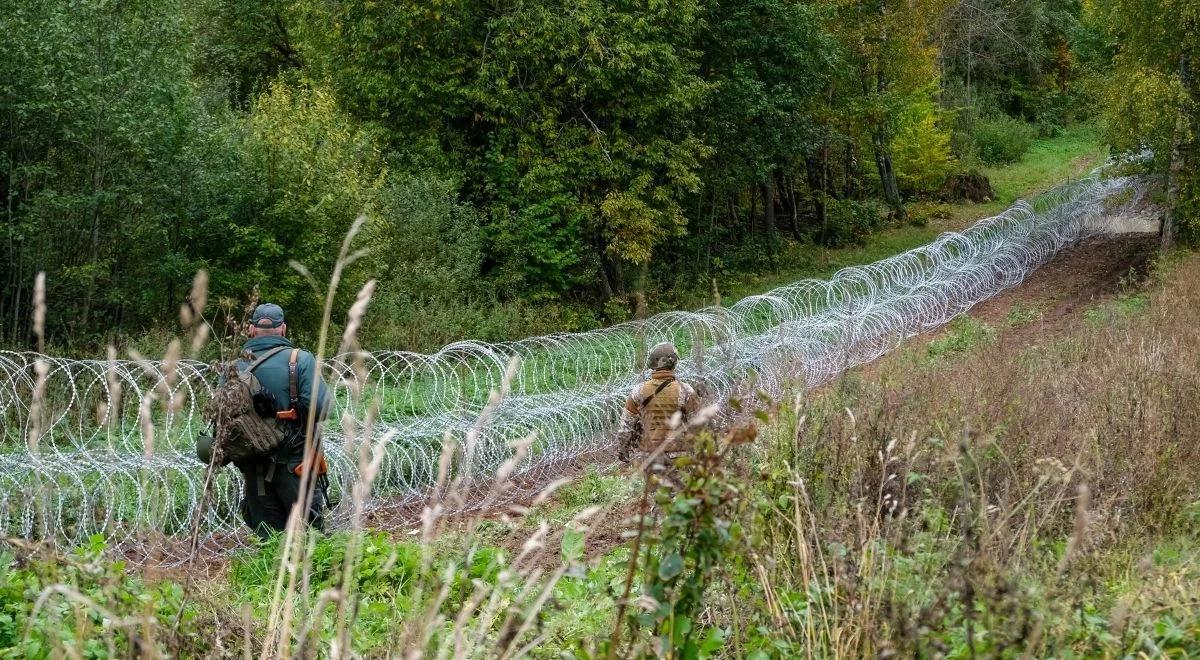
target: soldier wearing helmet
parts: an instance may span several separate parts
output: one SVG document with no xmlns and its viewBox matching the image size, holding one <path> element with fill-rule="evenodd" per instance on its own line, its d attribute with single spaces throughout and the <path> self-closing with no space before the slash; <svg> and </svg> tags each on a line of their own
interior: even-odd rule
<svg viewBox="0 0 1200 660">
<path fill-rule="evenodd" d="M 650 378 L 633 389 L 625 404 L 619 436 L 619 455 L 622 461 L 628 461 L 633 447 L 645 452 L 661 451 L 666 456 L 685 450 L 680 440 L 689 417 L 698 410 L 700 401 L 693 387 L 676 379 L 675 369 L 680 357 L 673 343 L 664 342 L 653 347 L 649 353 L 647 366 L 651 371 Z"/>
</svg>

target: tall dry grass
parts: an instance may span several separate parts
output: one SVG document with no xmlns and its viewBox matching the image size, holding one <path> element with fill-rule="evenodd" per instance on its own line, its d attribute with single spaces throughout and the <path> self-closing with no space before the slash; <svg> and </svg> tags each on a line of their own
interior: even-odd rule
<svg viewBox="0 0 1200 660">
<path fill-rule="evenodd" d="M 755 561 L 763 583 L 762 598 L 793 642 L 808 655 L 891 656 L 962 654 L 1046 656 L 1067 649 L 1114 652 L 1142 643 L 1129 621 L 1151 622 L 1166 614 L 1186 622 L 1200 618 L 1200 600 L 1178 588 L 1177 582 L 1200 579 L 1195 550 L 1178 566 L 1153 572 L 1146 558 L 1157 540 L 1198 532 L 1190 518 L 1200 501 L 1200 259 L 1189 258 L 1154 275 L 1143 294 L 1131 294 L 1078 318 L 1066 333 L 1039 336 L 1033 345 L 985 342 L 953 362 L 931 360 L 920 343 L 876 366 L 869 377 L 852 374 L 781 413 L 781 425 L 751 460 L 771 511 L 747 521 L 765 540 Z M 779 591 L 805 594 L 803 615 L 780 604 Z M 1113 585 L 1152 579 L 1160 584 L 1116 597 Z M 1091 620 L 1110 615 L 1109 626 Z"/>
</svg>

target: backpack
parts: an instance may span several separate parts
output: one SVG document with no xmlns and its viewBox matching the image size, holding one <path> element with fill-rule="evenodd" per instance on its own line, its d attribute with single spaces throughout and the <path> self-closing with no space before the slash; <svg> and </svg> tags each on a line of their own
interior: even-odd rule
<svg viewBox="0 0 1200 660">
<path fill-rule="evenodd" d="M 295 419 L 295 403 L 297 390 L 297 361 L 299 349 L 293 349 L 289 361 L 289 388 L 292 401 L 290 410 L 278 411 L 272 395 L 265 389 L 254 375 L 254 371 L 268 359 L 288 347 L 276 347 L 257 357 L 245 370 L 238 370 L 236 361 L 219 366 L 223 381 L 203 410 L 203 418 L 214 430 L 214 449 L 218 466 L 230 461 L 238 464 L 263 458 L 276 450 L 285 441 L 286 420 Z"/>
</svg>

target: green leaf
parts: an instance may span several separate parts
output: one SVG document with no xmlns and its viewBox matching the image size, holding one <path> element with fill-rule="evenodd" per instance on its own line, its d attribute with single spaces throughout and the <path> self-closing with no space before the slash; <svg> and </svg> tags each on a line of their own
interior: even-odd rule
<svg viewBox="0 0 1200 660">
<path fill-rule="evenodd" d="M 567 562 L 577 562 L 582 560 L 584 556 L 585 546 L 585 534 L 583 529 L 577 525 L 573 524 L 568 524 L 564 531 L 561 546 L 562 558 Z"/>
<path fill-rule="evenodd" d="M 669 580 L 681 574 L 683 570 L 683 558 L 677 553 L 671 553 L 662 558 L 659 564 L 658 571 L 658 575 L 661 580 Z"/>
</svg>

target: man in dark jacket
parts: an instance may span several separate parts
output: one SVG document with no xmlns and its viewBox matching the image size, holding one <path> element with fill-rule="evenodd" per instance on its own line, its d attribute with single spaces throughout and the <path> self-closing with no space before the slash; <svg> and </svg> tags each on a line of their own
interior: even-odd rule
<svg viewBox="0 0 1200 660">
<path fill-rule="evenodd" d="M 259 382 L 274 398 L 276 411 L 286 411 L 277 417 L 284 428 L 284 440 L 272 455 L 237 466 L 244 476 L 245 492 L 241 511 L 245 521 L 258 536 L 265 538 L 275 531 L 283 531 L 291 510 L 301 499 L 301 476 L 304 470 L 315 469 L 308 482 L 312 492 L 306 520 L 314 528 L 323 529 L 325 501 L 324 479 L 314 487 L 324 469 L 324 460 L 318 453 L 313 453 L 305 460 L 305 430 L 311 410 L 316 409 L 314 436 L 309 443 L 311 453 L 317 447 L 321 429 L 331 402 L 328 388 L 318 372 L 314 356 L 309 351 L 297 350 L 295 388 L 293 397 L 291 371 L 293 344 L 285 337 L 287 329 L 282 308 L 274 304 L 261 304 L 252 313 L 248 330 L 249 339 L 243 348 L 243 359 L 237 364 L 239 371 L 249 368 L 246 358 L 256 359 L 277 348 L 281 348 L 259 365 L 254 373 Z M 313 396 L 314 379 L 316 384 L 315 400 Z"/>
</svg>

